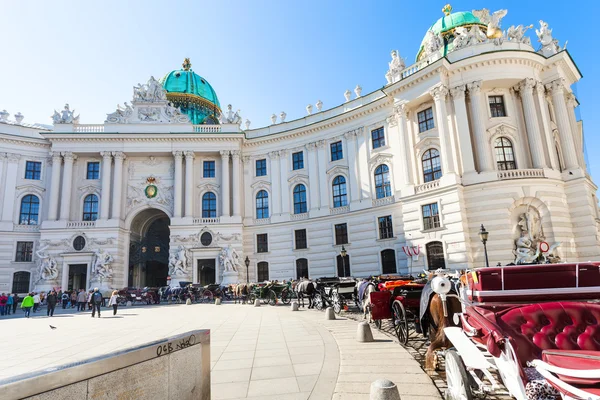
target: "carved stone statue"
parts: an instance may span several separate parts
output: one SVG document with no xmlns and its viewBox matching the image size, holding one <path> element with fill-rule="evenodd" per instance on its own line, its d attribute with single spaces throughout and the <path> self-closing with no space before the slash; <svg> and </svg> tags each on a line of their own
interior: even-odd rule
<svg viewBox="0 0 600 400">
<path fill-rule="evenodd" d="M 491 39 L 498 39 L 502 37 L 503 33 L 500 27 L 501 19 L 506 16 L 508 11 L 504 9 L 499 10 L 490 15 L 490 11 L 485 8 L 480 10 L 473 10 L 473 15 L 480 19 L 481 23 L 487 24 L 487 37 Z"/>
<path fill-rule="evenodd" d="M 137 86 L 134 86 L 134 100 L 146 102 L 166 101 L 166 91 L 158 81 L 152 76 L 151 76 L 147 83 L 143 85 L 139 83 Z"/>
<path fill-rule="evenodd" d="M 74 114 L 74 110 L 70 110 L 69 104 L 65 104 L 64 109 L 60 113 L 55 110 L 52 118 L 54 124 L 71 124 L 75 123 L 75 124 L 79 122 L 79 115 L 75 116 Z"/>
<path fill-rule="evenodd" d="M 129 118 L 133 115 L 133 108 L 126 102 L 124 102 L 125 107 L 121 107 L 118 103 L 116 111 L 110 114 L 107 114 L 107 122 L 116 123 L 126 123 Z"/>
<path fill-rule="evenodd" d="M 437 52 L 442 47 L 444 42 L 440 33 L 436 35 L 433 31 L 429 30 L 426 35 L 426 41 L 424 50 L 425 56 L 429 56 Z"/>
<path fill-rule="evenodd" d="M 245 124 L 245 129 L 248 130 L 250 128 L 251 122 L 249 119 L 246 119 Z"/>
<path fill-rule="evenodd" d="M 169 275 L 176 277 L 179 276 L 179 277 L 188 275 L 188 257 L 186 248 L 181 245 L 177 248 L 176 252 L 171 254 L 169 258 Z"/>
<path fill-rule="evenodd" d="M 57 263 L 54 257 L 50 256 L 46 251 L 49 246 L 46 245 L 40 248 L 36 252 L 36 254 L 39 259 L 39 281 L 47 281 L 56 279 L 58 277 L 59 271 L 58 273 Z"/>
<path fill-rule="evenodd" d="M 552 29 L 548 29 L 548 24 L 542 20 L 540 20 L 540 30 L 536 29 L 536 34 L 538 37 L 538 41 L 542 44 L 542 48 L 540 51 L 543 55 L 547 57 L 556 54 L 560 49 L 558 44 L 558 40 L 552 37 Z"/>
<path fill-rule="evenodd" d="M 312 113 L 313 106 L 310 104 L 306 106 L 307 115 L 311 115 Z"/>
<path fill-rule="evenodd" d="M 321 112 L 323 104 L 324 103 L 320 100 L 319 99 L 315 105 L 317 110 L 317 112 Z"/>
<path fill-rule="evenodd" d="M 283 123 L 284 123 L 287 115 L 283 110 L 280 114 L 280 122 Z"/>
<path fill-rule="evenodd" d="M 344 96 L 346 100 L 346 102 L 350 101 L 351 97 L 351 92 L 350 90 L 346 90 L 344 94 Z"/>
<path fill-rule="evenodd" d="M 357 85 L 354 90 L 355 94 L 357 98 L 361 97 L 362 89 L 363 88 L 359 85 Z"/>
<path fill-rule="evenodd" d="M 8 120 L 9 114 L 5 109 L 1 111 L 0 112 L 0 122 L 6 122 Z"/>
<path fill-rule="evenodd" d="M 272 114 L 270 118 L 273 125 L 276 124 L 277 118 L 276 114 Z"/>
<path fill-rule="evenodd" d="M 102 249 L 97 249 L 95 252 L 95 262 L 92 271 L 92 281 L 102 282 L 113 277 L 113 271 L 111 267 L 111 263 L 113 262 L 113 257 L 106 250 Z"/>
<path fill-rule="evenodd" d="M 221 124 L 235 124 L 239 125 L 242 121 L 242 117 L 240 115 L 240 110 L 238 110 L 234 113 L 232 110 L 232 106 L 230 103 L 227 107 L 227 112 L 222 113 L 220 116 L 219 120 Z"/>
<path fill-rule="evenodd" d="M 224 272 L 238 272 L 241 267 L 240 257 L 236 250 L 230 245 L 223 248 L 219 257 L 222 268 Z"/>
<path fill-rule="evenodd" d="M 525 32 L 529 29 L 533 27 L 533 25 L 525 26 L 521 25 L 515 26 L 513 25 L 508 28 L 507 32 L 507 36 L 508 40 L 512 42 L 523 43 L 531 46 L 531 41 L 529 37 L 525 36 Z"/>
<path fill-rule="evenodd" d="M 520 231 L 520 235 L 515 242 L 516 247 L 513 251 L 516 264 L 521 264 L 557 262 L 561 259 L 555 254 L 555 250 L 559 245 L 559 243 L 553 244 L 548 251 L 544 254 L 541 249 L 540 245 L 545 239 L 540 219 L 534 211 L 528 207 L 525 212 L 519 216 L 518 226 Z"/>
<path fill-rule="evenodd" d="M 405 67 L 405 63 L 404 59 L 400 57 L 397 50 L 392 50 L 390 54 L 392 59 L 388 64 L 389 68 L 386 74 L 386 78 L 390 84 L 391 83 L 400 80 L 400 75 L 402 71 L 403 71 Z"/>
<path fill-rule="evenodd" d="M 466 27 L 457 27 L 454 32 L 454 37 L 453 46 L 454 50 L 458 50 L 459 49 L 467 46 L 468 44 L 468 31 Z"/>
</svg>

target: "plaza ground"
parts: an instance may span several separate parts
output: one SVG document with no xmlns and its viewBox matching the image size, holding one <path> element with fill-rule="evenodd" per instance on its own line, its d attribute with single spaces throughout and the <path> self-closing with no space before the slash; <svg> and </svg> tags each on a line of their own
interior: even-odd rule
<svg viewBox="0 0 600 400">
<path fill-rule="evenodd" d="M 0 371 L 0 380 L 10 377 L 81 360 L 195 329 L 211 329 L 211 375 L 212 399 L 333 399 L 340 400 L 367 399 L 371 382 L 382 377 L 397 383 L 403 400 L 440 398 L 438 390 L 409 353 L 390 338 L 372 329 L 376 340 L 372 343 L 359 343 L 355 341 L 357 325 L 356 321 L 345 319 L 326 321 L 323 313 L 313 310 L 293 312 L 286 306 L 265 306 L 196 304 L 123 307 L 114 318 L 111 310 L 105 309 L 100 319 L 90 317 L 90 312 L 77 313 L 72 310 L 59 310 L 54 318 L 47 318 L 43 309 L 32 318 L 24 319 L 21 311 L 14 317 L 0 319 L 3 337 L 0 346 L 3 367 Z"/>
</svg>

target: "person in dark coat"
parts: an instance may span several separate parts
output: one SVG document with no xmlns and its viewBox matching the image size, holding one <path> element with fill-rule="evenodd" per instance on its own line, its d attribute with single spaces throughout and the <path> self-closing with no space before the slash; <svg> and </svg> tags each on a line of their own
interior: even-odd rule
<svg viewBox="0 0 600 400">
<path fill-rule="evenodd" d="M 98 318 L 100 318 L 101 305 L 103 300 L 102 295 L 99 291 L 99 289 L 94 287 L 94 291 L 91 297 L 92 307 L 92 319 L 95 315 L 96 309 L 98 313 Z"/>
<path fill-rule="evenodd" d="M 46 299 L 47 303 L 47 316 L 48 316 L 52 317 L 54 313 L 55 308 L 58 301 L 58 297 L 55 291 L 53 289 L 48 295 Z"/>
</svg>

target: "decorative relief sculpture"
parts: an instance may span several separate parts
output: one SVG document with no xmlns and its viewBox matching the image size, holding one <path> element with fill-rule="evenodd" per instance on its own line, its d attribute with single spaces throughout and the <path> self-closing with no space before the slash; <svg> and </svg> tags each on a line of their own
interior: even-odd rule
<svg viewBox="0 0 600 400">
<path fill-rule="evenodd" d="M 52 118 L 54 124 L 77 124 L 79 121 L 79 115 L 75 116 L 74 114 L 74 110 L 70 110 L 68 102 L 64 107 L 64 108 L 60 113 L 55 110 Z"/>
<path fill-rule="evenodd" d="M 114 260 L 111 254 L 104 249 L 98 249 L 94 252 L 95 254 L 95 262 L 92 270 L 92 274 L 91 281 L 96 281 L 101 283 L 112 278 L 113 272 L 111 265 Z"/>
<path fill-rule="evenodd" d="M 536 29 L 536 33 L 538 40 L 542 45 L 542 49 L 540 51 L 544 56 L 548 57 L 557 53 L 560 49 L 558 44 L 558 40 L 552 37 L 552 29 L 548 29 L 548 24 L 542 20 L 540 20 L 540 30 Z"/>
<path fill-rule="evenodd" d="M 507 33 L 507 39 L 512 42 L 523 43 L 531 46 L 531 41 L 529 37 L 525 36 L 525 32 L 529 29 L 533 28 L 533 25 L 525 26 L 521 25 L 515 26 L 513 25 L 508 28 Z"/>
<path fill-rule="evenodd" d="M 166 186 L 161 183 L 161 179 L 151 175 L 142 182 L 136 184 L 142 187 L 138 187 L 134 184 L 128 184 L 127 205 L 127 211 L 141 204 L 158 204 L 168 209 L 171 209 L 173 205 L 173 194 L 172 192 L 173 186 Z"/>
<path fill-rule="evenodd" d="M 235 124 L 239 125 L 242 121 L 242 117 L 240 115 L 240 110 L 238 110 L 234 113 L 232 110 L 232 106 L 230 103 L 227 107 L 227 112 L 221 113 L 219 120 L 221 124 Z"/>
<path fill-rule="evenodd" d="M 219 257 L 221 266 L 224 272 L 237 272 L 241 266 L 240 260 L 241 258 L 235 249 L 231 245 L 227 245 L 229 246 L 223 248 Z"/>
<path fill-rule="evenodd" d="M 169 258 L 169 275 L 176 277 L 188 276 L 189 272 L 189 261 L 191 257 L 190 251 L 183 246 L 179 245 L 174 253 L 171 254 Z"/>
<path fill-rule="evenodd" d="M 40 248 L 36 252 L 36 254 L 39 259 L 39 267 L 38 271 L 39 277 L 38 281 L 35 283 L 42 281 L 48 281 L 57 279 L 59 272 L 58 273 L 57 263 L 54 257 L 52 257 L 46 250 L 50 247 L 46 245 Z"/>
<path fill-rule="evenodd" d="M 436 35 L 433 31 L 429 30 L 426 35 L 426 41 L 424 47 L 425 56 L 427 57 L 435 53 L 443 47 L 444 43 L 443 37 L 439 34 Z"/>
<path fill-rule="evenodd" d="M 535 210 L 527 206 L 526 211 L 519 216 L 518 226 L 520 233 L 519 237 L 515 241 L 516 248 L 512 251 L 515 257 L 514 263 L 518 264 L 547 263 L 559 262 L 560 258 L 555 254 L 555 250 L 561 243 L 556 243 L 550 246 L 546 243 L 539 215 Z"/>
<path fill-rule="evenodd" d="M 502 37 L 503 33 L 500 27 L 501 19 L 506 16 L 508 11 L 504 9 L 499 10 L 490 15 L 490 13 L 488 9 L 485 8 L 480 10 L 473 10 L 473 15 L 480 19 L 481 23 L 487 24 L 487 37 L 491 39 L 498 39 Z"/>
</svg>

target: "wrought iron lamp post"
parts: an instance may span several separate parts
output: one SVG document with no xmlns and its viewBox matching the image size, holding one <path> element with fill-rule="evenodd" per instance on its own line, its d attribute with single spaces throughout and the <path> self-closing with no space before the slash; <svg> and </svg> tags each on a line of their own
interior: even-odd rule
<svg viewBox="0 0 600 400">
<path fill-rule="evenodd" d="M 340 252 L 341 258 L 342 256 L 343 271 L 342 271 L 345 277 L 345 258 L 347 254 L 347 252 L 343 244 Z"/>
<path fill-rule="evenodd" d="M 489 263 L 486 244 L 488 239 L 489 232 L 486 231 L 484 226 L 482 223 L 479 235 L 484 247 L 485 261 L 486 268 L 487 267 L 489 267 Z"/>
<path fill-rule="evenodd" d="M 245 259 L 246 260 L 244 260 L 247 271 L 246 278 L 247 276 L 247 283 L 249 283 L 249 274 L 248 270 L 250 262 L 249 258 L 248 257 L 247 255 Z"/>
</svg>

